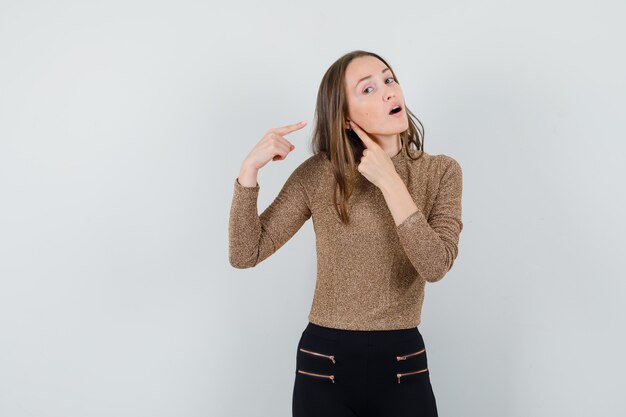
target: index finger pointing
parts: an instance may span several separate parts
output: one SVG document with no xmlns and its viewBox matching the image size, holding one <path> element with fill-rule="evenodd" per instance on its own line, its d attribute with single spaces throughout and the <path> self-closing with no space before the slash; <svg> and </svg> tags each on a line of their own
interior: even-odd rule
<svg viewBox="0 0 626 417">
<path fill-rule="evenodd" d="M 359 137 L 364 144 L 366 148 L 374 148 L 379 146 L 374 140 L 370 138 L 366 132 L 358 125 L 354 122 L 350 120 L 350 124 L 356 132 Z"/>
<path fill-rule="evenodd" d="M 281 135 L 285 135 L 292 132 L 302 128 L 306 125 L 306 121 L 303 121 L 298 123 L 284 126 L 277 128 L 273 129 L 275 132 Z"/>
</svg>

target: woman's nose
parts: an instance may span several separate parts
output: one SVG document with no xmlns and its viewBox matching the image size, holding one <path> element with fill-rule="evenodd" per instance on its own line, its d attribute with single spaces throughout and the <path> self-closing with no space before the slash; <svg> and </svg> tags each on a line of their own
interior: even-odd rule
<svg viewBox="0 0 626 417">
<path fill-rule="evenodd" d="M 391 99 L 395 98 L 396 95 L 394 91 L 390 88 L 389 89 L 385 95 L 387 101 L 389 101 Z"/>
</svg>

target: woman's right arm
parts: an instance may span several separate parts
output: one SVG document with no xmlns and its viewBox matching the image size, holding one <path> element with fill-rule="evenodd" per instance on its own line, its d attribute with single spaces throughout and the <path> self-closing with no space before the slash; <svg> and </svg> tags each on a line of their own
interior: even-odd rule
<svg viewBox="0 0 626 417">
<path fill-rule="evenodd" d="M 305 122 L 270 130 L 244 160 L 239 176 L 234 182 L 234 190 L 229 219 L 229 263 L 236 268 L 248 268 L 253 267 L 274 253 L 292 237 L 311 216 L 308 197 L 299 176 L 300 167 L 296 168 L 287 179 L 276 198 L 259 217 L 257 206 L 260 187 L 256 179 L 259 169 L 272 160 L 283 160 L 295 147 L 282 136 L 304 127 Z"/>
</svg>

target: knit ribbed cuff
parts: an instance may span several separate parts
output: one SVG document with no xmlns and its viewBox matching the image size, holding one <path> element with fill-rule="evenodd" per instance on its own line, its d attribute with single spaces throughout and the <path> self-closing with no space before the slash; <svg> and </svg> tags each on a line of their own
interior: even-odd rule
<svg viewBox="0 0 626 417">
<path fill-rule="evenodd" d="M 418 230 L 425 225 L 428 225 L 428 222 L 426 218 L 423 214 L 419 208 L 418 210 L 413 213 L 406 218 L 403 222 L 396 226 L 397 231 L 401 239 L 405 241 L 409 241 L 416 236 L 415 231 L 415 227 L 418 227 Z"/>
<path fill-rule="evenodd" d="M 255 191 L 259 191 L 260 187 L 258 181 L 255 186 L 251 187 L 247 187 L 240 184 L 237 177 L 235 180 L 235 190 L 237 191 L 244 192 Z"/>
</svg>

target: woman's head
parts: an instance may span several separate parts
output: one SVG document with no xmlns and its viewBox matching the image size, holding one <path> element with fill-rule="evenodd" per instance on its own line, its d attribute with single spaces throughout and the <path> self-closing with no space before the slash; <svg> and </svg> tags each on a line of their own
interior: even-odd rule
<svg viewBox="0 0 626 417">
<path fill-rule="evenodd" d="M 346 203 L 353 191 L 357 165 L 360 161 L 365 146 L 349 128 L 348 120 L 352 120 L 380 144 L 386 141 L 394 141 L 399 137 L 408 153 L 411 149 L 409 145 L 414 144 L 417 151 L 423 150 L 423 130 L 418 129 L 414 119 L 421 125 L 419 121 L 406 106 L 404 96 L 397 77 L 389 64 L 377 54 L 361 50 L 355 50 L 344 55 L 334 62 L 325 73 L 319 86 L 312 137 L 312 149 L 315 154 L 324 153 L 331 163 L 336 183 L 336 192 L 333 198 L 340 217 L 344 223 L 349 223 L 347 212 Z M 403 107 L 401 112 L 395 116 L 388 114 L 395 103 Z"/>
<path fill-rule="evenodd" d="M 394 73 L 384 61 L 372 55 L 367 54 L 353 58 L 345 67 L 343 79 L 346 105 L 345 110 L 347 119 L 354 121 L 376 141 L 380 144 L 385 141 L 396 139 L 398 134 L 408 129 L 408 119 L 405 109 L 404 97 L 401 86 L 396 82 Z M 401 106 L 401 111 L 393 116 L 390 112 L 397 105 Z M 349 128 L 349 124 L 345 124 L 345 128 Z"/>
</svg>

